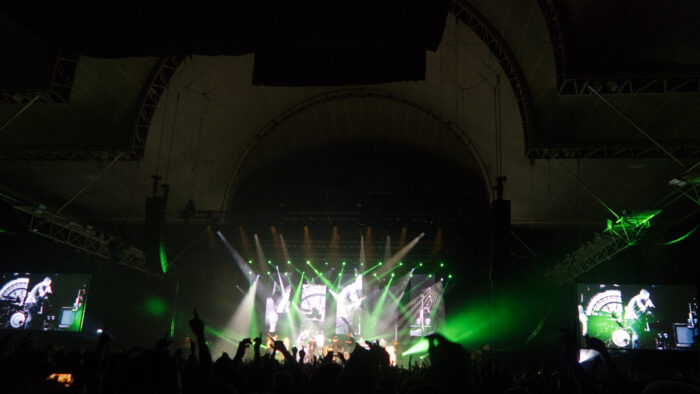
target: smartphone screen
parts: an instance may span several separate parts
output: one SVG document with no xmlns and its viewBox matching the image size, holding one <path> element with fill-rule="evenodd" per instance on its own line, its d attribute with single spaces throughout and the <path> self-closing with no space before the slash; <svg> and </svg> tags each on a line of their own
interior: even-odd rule
<svg viewBox="0 0 700 394">
<path fill-rule="evenodd" d="M 66 387 L 70 387 L 73 382 L 73 379 L 72 374 L 68 373 L 53 373 L 48 376 L 47 380 L 54 380 L 58 383 L 63 385 Z"/>
</svg>

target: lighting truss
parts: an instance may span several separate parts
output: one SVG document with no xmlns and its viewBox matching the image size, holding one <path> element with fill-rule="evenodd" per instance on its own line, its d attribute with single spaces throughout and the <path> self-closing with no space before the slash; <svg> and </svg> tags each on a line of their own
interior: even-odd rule
<svg viewBox="0 0 700 394">
<path fill-rule="evenodd" d="M 119 265 L 123 265 L 148 274 L 152 274 L 148 270 L 146 264 L 145 258 L 145 254 L 143 250 L 133 247 L 127 247 L 121 255 L 117 263 Z"/>
<path fill-rule="evenodd" d="M 565 257 L 563 261 L 557 264 L 545 273 L 555 285 L 560 286 L 572 280 L 603 262 L 610 259 L 627 248 L 636 244 L 645 234 L 650 227 L 652 218 L 659 214 L 661 210 L 650 210 L 637 212 L 619 217 L 615 220 L 608 220 L 606 230 L 594 234 L 593 240 L 582 245 L 576 250 Z"/>
<path fill-rule="evenodd" d="M 36 206 L 14 205 L 15 209 L 30 216 L 28 230 L 32 233 L 66 245 L 89 254 L 106 259 L 112 259 L 113 255 L 109 243 L 114 242 L 113 238 L 103 233 L 99 233 L 92 226 L 79 224 L 68 217 L 51 212 L 43 205 Z M 149 272 L 146 268 L 145 256 L 143 251 L 134 247 L 128 247 L 118 251 L 120 255 L 116 263 L 144 272 Z"/>
</svg>

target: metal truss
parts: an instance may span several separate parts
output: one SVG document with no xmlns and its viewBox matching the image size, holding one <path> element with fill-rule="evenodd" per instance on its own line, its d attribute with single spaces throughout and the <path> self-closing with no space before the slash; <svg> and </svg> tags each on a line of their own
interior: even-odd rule
<svg viewBox="0 0 700 394">
<path fill-rule="evenodd" d="M 82 150 L 70 150 L 73 148 L 63 147 L 41 148 L 41 150 L 15 150 L 11 147 L 0 147 L 0 160 L 37 161 L 51 161 L 55 160 L 78 161 L 91 161 L 112 160 L 121 154 L 122 156 L 121 160 L 130 159 L 134 158 L 129 153 L 129 148 L 108 150 L 97 148 L 93 149 L 89 148 Z"/>
<path fill-rule="evenodd" d="M 184 56 L 169 56 L 160 59 L 143 91 L 138 111 L 134 132 L 134 136 L 132 141 L 131 154 L 127 158 L 131 160 L 138 160 L 142 158 L 144 154 L 146 141 L 152 117 L 155 111 L 158 102 L 169 81 L 177 69 L 184 60 Z"/>
<path fill-rule="evenodd" d="M 614 256 L 631 246 L 635 245 L 646 233 L 650 227 L 650 220 L 662 211 L 654 210 L 620 217 L 615 221 L 609 220 L 606 228 L 603 232 L 595 233 L 592 241 L 585 243 L 572 253 L 567 255 L 564 259 L 549 270 L 545 274 L 555 285 L 560 286 L 572 280 L 603 262 L 609 260 Z"/>
<path fill-rule="evenodd" d="M 580 247 L 572 253 L 567 255 L 562 262 L 559 263 L 546 272 L 546 276 L 557 286 L 561 286 L 593 268 L 601 263 L 610 259 L 614 256 L 631 246 L 625 239 L 609 233 L 595 233 L 593 241 L 590 241 Z"/>
<path fill-rule="evenodd" d="M 587 87 L 592 87 L 598 92 L 602 94 L 619 94 L 658 93 L 663 94 L 677 92 L 685 92 L 696 93 L 700 92 L 700 77 L 687 77 L 683 78 L 673 77 L 622 77 L 618 78 L 562 78 L 558 85 L 559 93 L 563 95 L 590 95 L 594 93 Z"/>
<path fill-rule="evenodd" d="M 46 207 L 41 205 L 37 207 L 27 206 L 15 206 L 16 209 L 30 215 L 29 227 L 29 231 L 36 234 L 70 246 L 77 249 L 93 255 L 107 259 L 110 259 L 109 246 L 109 240 L 105 238 L 104 234 L 98 234 L 92 226 L 83 226 L 63 216 L 58 215 L 48 211 Z"/>
<path fill-rule="evenodd" d="M 555 59 L 556 77 L 557 86 L 562 86 L 562 85 L 566 79 L 566 60 L 564 48 L 564 37 L 559 16 L 561 13 L 558 2 L 555 0 L 537 0 L 546 22 L 550 36 L 551 43 Z"/>
<path fill-rule="evenodd" d="M 452 7 L 451 12 L 477 35 L 489 49 L 498 62 L 506 76 L 513 90 L 520 113 L 526 144 L 531 141 L 532 131 L 532 108 L 530 92 L 524 75 L 514 55 L 507 45 L 505 40 L 483 15 L 482 15 L 472 6 L 465 1 L 461 0 L 454 0 L 450 3 Z"/>
<path fill-rule="evenodd" d="M 37 103 L 63 103 L 68 102 L 73 82 L 75 71 L 77 66 L 78 56 L 66 54 L 59 52 L 56 59 L 50 86 L 44 90 L 0 91 L 0 104 L 26 104 L 38 97 Z"/>
<path fill-rule="evenodd" d="M 295 211 L 281 214 L 269 213 L 260 214 L 250 217 L 244 216 L 233 219 L 244 223 L 248 222 L 257 223 L 271 223 L 269 224 L 294 222 L 309 223 L 317 222 L 324 223 L 364 223 L 368 225 L 376 224 L 417 223 L 423 223 L 428 224 L 436 221 L 440 223 L 460 223 L 466 220 L 448 212 L 416 212 L 412 213 L 406 212 L 381 211 L 373 212 L 360 212 L 352 211 L 338 212 L 308 211 Z"/>
<path fill-rule="evenodd" d="M 46 161 L 59 160 L 79 161 L 112 160 L 121 155 L 120 160 L 140 160 L 144 154 L 147 135 L 151 120 L 158 102 L 170 79 L 185 58 L 181 56 L 168 56 L 160 59 L 153 71 L 141 94 L 141 98 L 137 111 L 131 146 L 115 147 L 98 147 L 77 149 L 59 146 L 36 149 L 30 148 L 26 150 L 22 148 L 0 147 L 0 160 L 42 160 Z M 50 92 L 0 93 L 0 104 L 4 103 L 4 94 L 13 99 L 10 103 L 22 103 L 30 101 L 40 94 L 39 102 L 53 103 L 64 102 L 68 100 L 77 58 L 60 57 L 54 72 L 54 78 Z"/>
<path fill-rule="evenodd" d="M 147 268 L 145 258 L 145 254 L 143 250 L 133 247 L 127 247 L 124 251 L 120 256 L 117 263 L 119 265 L 125 266 L 142 272 L 148 274 L 152 274 Z"/>
<path fill-rule="evenodd" d="M 543 147 L 532 146 L 527 149 L 527 157 L 532 160 L 539 159 L 559 159 L 612 158 L 632 158 L 637 159 L 666 158 L 667 154 L 662 150 L 651 144 L 647 144 L 643 145 L 638 143 L 622 144 L 588 144 L 572 146 L 547 146 Z M 664 148 L 672 153 L 675 157 L 692 158 L 700 158 L 700 142 L 684 143 L 671 143 L 663 142 Z"/>
<path fill-rule="evenodd" d="M 15 209 L 30 216 L 28 230 L 32 233 L 66 245 L 89 254 L 108 260 L 114 258 L 110 245 L 115 239 L 103 233 L 99 232 L 91 226 L 78 224 L 68 217 L 51 212 L 43 205 L 36 206 L 14 205 Z M 150 273 L 146 268 L 145 256 L 142 250 L 132 247 L 128 247 L 124 249 L 116 251 L 119 255 L 118 264 L 126 266 L 143 272 Z"/>
<path fill-rule="evenodd" d="M 539 5 L 546 22 L 549 32 L 556 65 L 556 79 L 559 95 L 588 95 L 593 94 L 588 87 L 592 87 L 601 94 L 632 94 L 645 93 L 652 94 L 656 93 L 661 94 L 676 92 L 685 92 L 696 93 L 700 92 L 700 76 L 660 76 L 630 75 L 608 76 L 603 77 L 599 75 L 572 75 L 567 70 L 564 36 L 560 18 L 562 14 L 558 0 L 538 0 Z"/>
</svg>

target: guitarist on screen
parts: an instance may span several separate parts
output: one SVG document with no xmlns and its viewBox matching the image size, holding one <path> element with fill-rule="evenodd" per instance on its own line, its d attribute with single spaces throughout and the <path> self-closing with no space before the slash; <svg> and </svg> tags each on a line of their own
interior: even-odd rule
<svg viewBox="0 0 700 394">
<path fill-rule="evenodd" d="M 31 322 L 34 315 L 41 311 L 42 303 L 48 298 L 48 294 L 52 294 L 52 290 L 51 285 L 52 281 L 48 276 L 44 280 L 35 285 L 25 298 L 24 303 L 24 309 L 26 313 L 26 318 L 24 324 L 24 329 L 28 329 L 31 328 Z"/>
</svg>

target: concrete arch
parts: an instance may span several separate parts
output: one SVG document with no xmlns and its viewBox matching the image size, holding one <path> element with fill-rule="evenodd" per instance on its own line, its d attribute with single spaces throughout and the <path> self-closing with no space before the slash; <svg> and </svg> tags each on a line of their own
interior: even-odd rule
<svg viewBox="0 0 700 394">
<path fill-rule="evenodd" d="M 231 205 L 244 169 L 250 155 L 267 137 L 287 121 L 317 106 L 334 101 L 355 98 L 371 98 L 390 101 L 419 111 L 446 127 L 467 149 L 471 154 L 478 167 L 481 176 L 484 182 L 489 199 L 493 198 L 493 190 L 486 166 L 475 146 L 468 137 L 465 131 L 453 122 L 445 118 L 435 111 L 408 99 L 389 92 L 373 89 L 353 88 L 349 89 L 342 89 L 323 93 L 309 98 L 302 101 L 283 112 L 267 123 L 264 127 L 257 131 L 254 137 L 247 145 L 236 163 L 227 183 L 221 209 L 226 212 Z"/>
</svg>

